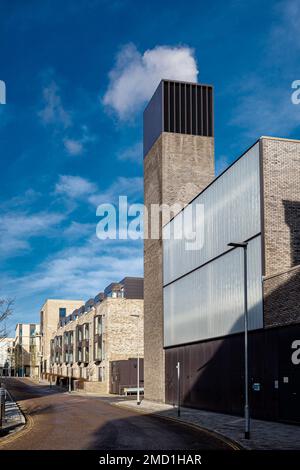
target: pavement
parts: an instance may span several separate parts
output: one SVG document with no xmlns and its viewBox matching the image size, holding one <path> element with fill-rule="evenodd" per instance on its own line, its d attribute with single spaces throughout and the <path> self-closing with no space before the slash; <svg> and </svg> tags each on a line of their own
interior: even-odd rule
<svg viewBox="0 0 300 470">
<path fill-rule="evenodd" d="M 12 398 L 9 392 L 7 390 L 7 397 L 5 405 L 5 418 L 2 424 L 2 428 L 0 428 L 0 437 L 4 435 L 9 435 L 22 429 L 26 422 L 25 418 L 23 414 L 16 403 Z"/>
<path fill-rule="evenodd" d="M 114 404 L 121 407 L 138 411 L 141 413 L 154 414 L 178 420 L 180 422 L 188 423 L 221 435 L 235 442 L 243 448 L 254 450 L 300 450 L 300 426 L 274 422 L 270 422 L 251 419 L 251 435 L 249 440 L 244 439 L 244 419 L 240 417 L 194 409 L 186 408 L 181 408 L 180 418 L 177 417 L 177 408 L 170 405 L 143 400 L 139 406 L 134 400 L 128 401 L 117 399 L 110 400 Z"/>
<path fill-rule="evenodd" d="M 225 450 L 234 448 L 230 443 L 196 427 L 173 421 L 150 413 L 142 414 L 134 409 L 123 408 L 110 402 L 111 398 L 107 397 L 99 397 L 69 393 L 58 387 L 50 387 L 46 384 L 36 383 L 26 378 L 7 378 L 5 385 L 24 413 L 27 421 L 23 430 L 11 436 L 7 436 L 0 439 L 0 450 L 79 450 L 83 449 L 106 450 Z"/>
</svg>

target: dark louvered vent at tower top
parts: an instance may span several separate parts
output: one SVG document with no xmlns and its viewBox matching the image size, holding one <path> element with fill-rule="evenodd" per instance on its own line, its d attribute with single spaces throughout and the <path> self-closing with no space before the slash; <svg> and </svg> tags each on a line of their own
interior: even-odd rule
<svg viewBox="0 0 300 470">
<path fill-rule="evenodd" d="M 189 83 L 167 80 L 162 80 L 155 92 L 144 112 L 144 156 L 146 155 L 154 143 L 162 132 L 168 132 L 213 137 L 213 87 L 210 85 L 205 85 L 193 83 Z"/>
</svg>

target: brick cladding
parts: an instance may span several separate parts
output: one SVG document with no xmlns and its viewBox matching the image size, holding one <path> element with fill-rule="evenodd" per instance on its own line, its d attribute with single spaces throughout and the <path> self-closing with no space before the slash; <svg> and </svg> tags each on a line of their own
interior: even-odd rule
<svg viewBox="0 0 300 470">
<path fill-rule="evenodd" d="M 261 150 L 263 177 L 263 217 L 264 239 L 264 261 L 265 275 L 263 285 L 264 307 L 264 321 L 265 327 L 277 326 L 300 322 L 300 270 L 296 268 L 300 263 L 300 141 L 293 141 L 281 139 L 261 138 Z"/>
</svg>

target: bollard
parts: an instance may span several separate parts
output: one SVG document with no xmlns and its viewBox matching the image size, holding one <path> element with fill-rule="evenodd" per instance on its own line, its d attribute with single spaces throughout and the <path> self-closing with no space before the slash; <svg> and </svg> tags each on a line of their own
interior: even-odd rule
<svg viewBox="0 0 300 470">
<path fill-rule="evenodd" d="M 0 428 L 2 428 L 3 422 L 5 419 L 5 401 L 6 393 L 5 389 L 1 387 L 0 390 Z"/>
</svg>

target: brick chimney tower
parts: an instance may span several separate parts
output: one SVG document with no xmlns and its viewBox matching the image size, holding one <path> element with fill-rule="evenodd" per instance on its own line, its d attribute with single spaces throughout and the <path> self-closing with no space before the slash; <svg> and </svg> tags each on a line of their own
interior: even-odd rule
<svg viewBox="0 0 300 470">
<path fill-rule="evenodd" d="M 213 87 L 208 85 L 181 82 L 169 80 L 162 80 L 159 85 L 144 112 L 144 203 L 148 211 L 148 234 L 151 230 L 150 212 L 152 204 L 166 204 L 170 206 L 177 203 L 184 205 L 188 203 L 214 179 L 213 98 Z M 165 382 L 163 312 L 163 242 L 160 235 L 158 239 L 144 239 L 144 352 L 145 370 L 144 374 L 145 394 L 146 399 L 165 402 Z M 161 226 L 169 221 L 167 217 L 161 216 Z"/>
</svg>

